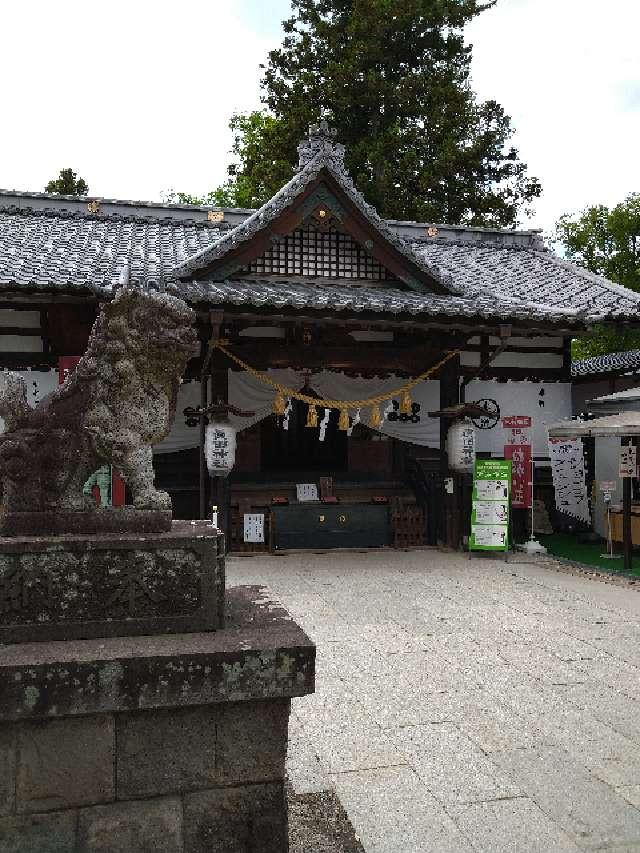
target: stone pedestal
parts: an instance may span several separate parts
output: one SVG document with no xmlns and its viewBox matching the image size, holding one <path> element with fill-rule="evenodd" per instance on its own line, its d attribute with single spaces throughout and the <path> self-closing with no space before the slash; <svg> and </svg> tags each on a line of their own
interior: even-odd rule
<svg viewBox="0 0 640 853">
<path fill-rule="evenodd" d="M 212 630 L 222 627 L 224 616 L 224 539 L 209 523 L 174 522 L 168 532 L 79 534 L 0 537 L 0 643 L 24 642 Z"/>
<path fill-rule="evenodd" d="M 288 849 L 286 803 L 283 787 L 290 699 L 314 690 L 315 647 L 283 609 L 273 605 L 260 587 L 238 587 L 227 591 L 226 628 L 218 632 L 9 645 L 0 652 L 0 850 L 15 853 L 195 853 L 281 853 Z"/>
</svg>

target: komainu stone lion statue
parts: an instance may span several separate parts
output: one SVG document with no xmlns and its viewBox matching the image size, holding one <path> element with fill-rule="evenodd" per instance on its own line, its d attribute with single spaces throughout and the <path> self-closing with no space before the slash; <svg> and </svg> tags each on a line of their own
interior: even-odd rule
<svg viewBox="0 0 640 853">
<path fill-rule="evenodd" d="M 4 418 L 6 430 L 0 437 L 0 473 L 5 513 L 78 511 L 86 508 L 82 491 L 86 479 L 102 464 L 115 465 L 131 490 L 136 509 L 165 510 L 172 508 L 169 494 L 155 489 L 151 446 L 167 436 L 174 418 L 179 383 L 196 344 L 195 314 L 181 299 L 165 294 L 128 287 L 121 288 L 111 302 L 103 305 L 92 330 L 87 349 L 72 376 L 34 408 L 28 406 L 26 383 L 15 373 L 0 374 L 0 415 Z"/>
</svg>

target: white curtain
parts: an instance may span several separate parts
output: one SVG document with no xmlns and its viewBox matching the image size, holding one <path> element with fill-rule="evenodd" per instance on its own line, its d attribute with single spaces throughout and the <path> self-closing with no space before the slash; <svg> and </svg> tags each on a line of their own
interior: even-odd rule
<svg viewBox="0 0 640 853">
<path fill-rule="evenodd" d="M 502 415 L 528 415 L 533 418 L 532 435 L 534 456 L 548 457 L 547 425 L 571 415 L 571 385 L 567 383 L 472 381 L 466 388 L 466 401 L 488 398 L 497 400 Z M 411 392 L 413 401 L 420 404 L 418 423 L 383 420 L 379 431 L 391 437 L 432 448 L 439 448 L 439 418 L 428 418 L 428 412 L 439 409 L 439 380 L 428 380 L 418 384 Z M 346 376 L 340 372 L 322 371 L 312 375 L 308 384 L 323 398 L 345 400 L 370 398 L 402 386 L 407 379 L 392 377 L 383 379 Z M 229 402 L 242 410 L 256 412 L 253 416 L 244 418 L 231 415 L 230 420 L 238 431 L 245 429 L 271 414 L 275 391 L 246 372 L 229 371 Z M 185 426 L 184 408 L 199 406 L 201 385 L 197 381 L 183 383 L 179 390 L 176 418 L 169 437 L 154 448 L 154 452 L 169 452 L 197 447 L 199 443 L 199 429 Z M 476 430 L 476 449 L 501 457 L 503 453 L 503 432 L 499 424 L 491 430 Z M 268 371 L 269 376 L 278 383 L 299 391 L 305 382 L 302 372 L 285 369 Z M 363 423 L 368 424 L 369 410 L 362 410 L 361 415 Z M 383 416 L 386 407 L 384 403 L 379 407 Z"/>
<path fill-rule="evenodd" d="M 439 420 L 428 417 L 427 412 L 437 409 L 439 405 L 439 381 L 425 381 L 412 390 L 412 400 L 420 404 L 419 419 L 417 423 L 384 420 L 379 431 L 389 436 L 427 446 L 438 447 L 439 439 Z M 341 400 L 366 399 L 395 389 L 406 383 L 406 379 L 394 377 L 384 379 L 347 376 L 340 372 L 322 371 L 312 375 L 309 381 L 310 387 L 323 398 Z M 238 430 L 244 429 L 271 414 L 275 391 L 247 373 L 229 372 L 229 401 L 245 411 L 255 411 L 255 416 L 246 418 L 232 417 L 232 421 Z M 291 370 L 268 371 L 270 377 L 280 384 L 299 391 L 304 383 L 303 373 Z M 362 420 L 366 425 L 369 415 L 369 409 L 361 411 Z M 385 414 L 386 402 L 380 406 L 381 414 Z"/>
</svg>

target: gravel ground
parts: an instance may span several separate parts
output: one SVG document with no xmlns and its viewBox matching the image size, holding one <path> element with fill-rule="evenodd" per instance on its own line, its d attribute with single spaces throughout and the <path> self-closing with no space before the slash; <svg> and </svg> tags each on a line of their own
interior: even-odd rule
<svg viewBox="0 0 640 853">
<path fill-rule="evenodd" d="M 290 853 L 366 853 L 358 840 L 345 812 L 333 791 L 305 794 L 296 794 L 290 786 L 288 792 Z"/>
</svg>

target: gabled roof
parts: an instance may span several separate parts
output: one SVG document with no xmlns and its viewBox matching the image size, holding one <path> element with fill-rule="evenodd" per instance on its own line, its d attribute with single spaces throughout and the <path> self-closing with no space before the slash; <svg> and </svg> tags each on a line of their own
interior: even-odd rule
<svg viewBox="0 0 640 853">
<path fill-rule="evenodd" d="M 304 308 L 435 316 L 496 317 L 505 322 L 515 319 L 579 330 L 601 321 L 627 321 L 640 325 L 640 295 L 566 262 L 545 248 L 540 233 L 382 220 L 356 189 L 344 168 L 343 149 L 323 124 L 299 148 L 301 166 L 290 182 L 259 211 L 59 196 L 0 190 L 0 290 L 80 291 L 108 298 L 128 263 L 132 283 L 153 287 L 167 287 L 191 300 L 213 304 L 286 305 L 296 310 Z M 318 200 L 343 210 L 362 233 L 374 234 L 403 269 L 404 279 L 416 293 L 390 282 L 363 288 L 324 279 L 297 281 L 282 278 L 252 282 L 238 269 L 237 254 L 270 238 L 294 203 L 312 207 Z M 575 375 L 597 370 L 574 364 Z M 227 286 L 227 278 L 244 279 Z"/>
<path fill-rule="evenodd" d="M 311 126 L 308 139 L 302 142 L 298 148 L 300 159 L 298 170 L 289 182 L 265 204 L 234 229 L 226 234 L 215 244 L 200 251 L 173 270 L 173 275 L 179 279 L 204 277 L 222 279 L 227 277 L 242 266 L 241 262 L 234 264 L 228 259 L 240 256 L 240 249 L 253 243 L 260 234 L 266 234 L 266 246 L 281 219 L 290 224 L 286 214 L 297 209 L 308 216 L 318 204 L 327 205 L 357 240 L 359 235 L 353 231 L 359 216 L 369 225 L 371 234 L 360 240 L 379 261 L 378 252 L 381 244 L 392 250 L 400 262 L 392 271 L 412 289 L 417 291 L 434 290 L 443 293 L 448 291 L 446 278 L 413 251 L 409 242 L 392 229 L 365 200 L 354 184 L 346 169 L 344 161 L 344 147 L 335 141 L 335 132 L 323 121 L 319 126 Z M 288 223 L 284 230 L 292 230 Z"/>
</svg>

